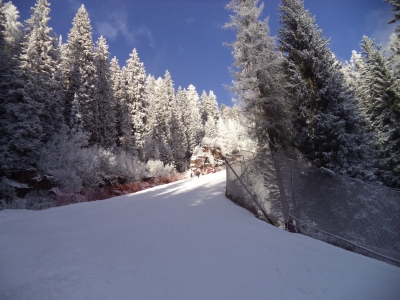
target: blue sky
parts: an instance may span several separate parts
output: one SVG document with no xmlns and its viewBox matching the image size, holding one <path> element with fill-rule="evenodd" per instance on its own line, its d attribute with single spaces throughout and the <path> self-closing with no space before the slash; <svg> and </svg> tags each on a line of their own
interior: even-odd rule
<svg viewBox="0 0 400 300">
<path fill-rule="evenodd" d="M 213 90 L 217 97 L 218 102 L 231 106 L 233 96 L 222 85 L 231 83 L 232 79 L 228 69 L 232 62 L 231 49 L 223 45 L 224 42 L 232 42 L 235 38 L 234 32 L 220 28 L 229 20 L 229 12 L 224 8 L 229 1 L 209 0 L 48 0 L 51 4 L 51 9 L 49 26 L 66 41 L 71 27 L 71 23 L 80 5 L 84 4 L 90 16 L 94 42 L 101 34 L 105 37 L 110 47 L 111 57 L 116 56 L 122 67 L 135 47 L 147 72 L 159 78 L 168 69 L 174 81 L 176 90 L 178 86 L 187 87 L 190 83 L 195 86 L 199 94 L 204 90 Z M 322 30 L 324 36 L 331 39 L 330 48 L 341 61 L 350 59 L 352 49 L 359 51 L 359 44 L 364 34 L 376 39 L 378 43 L 386 44 L 395 26 L 386 24 L 391 18 L 390 5 L 380 0 L 305 0 L 305 6 L 316 18 L 317 23 Z M 264 0 L 265 5 L 263 17 L 270 16 L 271 35 L 276 35 L 279 24 L 278 6 L 281 0 Z M 36 0 L 14 0 L 12 4 L 16 5 L 21 15 L 20 22 L 29 18 L 30 7 L 35 6 Z"/>
</svg>

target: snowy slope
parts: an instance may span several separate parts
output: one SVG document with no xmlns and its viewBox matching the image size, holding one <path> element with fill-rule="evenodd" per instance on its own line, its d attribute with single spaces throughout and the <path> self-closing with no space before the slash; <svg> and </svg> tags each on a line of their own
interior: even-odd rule
<svg viewBox="0 0 400 300">
<path fill-rule="evenodd" d="M 0 212 L 0 299 L 186 299 L 364 299 L 400 299 L 400 268 L 346 251 L 304 236 L 286 232 L 258 220 L 245 210 L 237 206 L 224 197 L 225 173 L 214 174 L 175 183 L 134 194 L 96 202 L 78 204 L 41 211 L 7 210 Z"/>
</svg>

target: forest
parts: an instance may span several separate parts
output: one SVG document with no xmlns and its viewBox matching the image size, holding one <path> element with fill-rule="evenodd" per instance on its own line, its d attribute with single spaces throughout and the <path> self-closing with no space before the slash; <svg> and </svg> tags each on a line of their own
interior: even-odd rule
<svg viewBox="0 0 400 300">
<path fill-rule="evenodd" d="M 280 14 L 280 27 L 276 37 L 271 37 L 268 23 L 268 19 L 260 20 L 264 4 L 258 5 L 259 0 L 232 0 L 226 7 L 232 12 L 231 19 L 224 27 L 235 31 L 237 39 L 229 45 L 233 50 L 234 63 L 231 70 L 234 81 L 231 90 L 237 95 L 242 113 L 252 124 L 250 132 L 257 144 L 259 152 L 272 150 L 319 168 L 372 183 L 396 188 L 400 187 L 400 45 L 400 24 L 396 29 L 388 46 L 384 48 L 365 35 L 360 43 L 360 52 L 354 51 L 350 62 L 341 63 L 329 49 L 329 40 L 322 36 L 322 30 L 318 28 L 315 17 L 304 6 L 304 2 L 300 0 L 282 0 L 278 10 Z M 400 17 L 400 0 L 385 0 L 393 6 L 394 18 L 387 22 L 396 22 Z"/>
<path fill-rule="evenodd" d="M 0 95 L 1 102 L 0 113 L 0 195 L 4 207 L 10 206 L 15 196 L 13 188 L 35 180 L 60 189 L 73 189 L 77 191 L 82 188 L 101 186 L 117 177 L 129 182 L 137 181 L 149 176 L 158 176 L 187 170 L 194 151 L 203 153 L 200 146 L 205 144 L 229 152 L 241 147 L 253 147 L 250 139 L 246 139 L 246 130 L 240 121 L 239 109 L 225 106 L 219 108 L 216 96 L 213 91 L 198 93 L 194 85 L 175 90 L 171 75 L 167 70 L 163 78 L 157 78 L 147 73 L 135 48 L 122 68 L 116 57 L 110 58 L 106 39 L 102 36 L 94 43 L 92 39 L 92 29 L 88 13 L 82 4 L 74 18 L 66 43 L 49 28 L 50 3 L 46 0 L 38 0 L 31 11 L 31 17 L 22 24 L 18 21 L 19 15 L 18 9 L 10 2 L 4 3 L 0 0 L 0 74 L 1 78 Z"/>
<path fill-rule="evenodd" d="M 230 70 L 234 82 L 229 88 L 236 97 L 236 104 L 233 108 L 218 104 L 216 95 L 211 91 L 198 94 L 194 85 L 176 89 L 170 73 L 166 71 L 162 79 L 147 73 L 136 49 L 132 50 L 130 57 L 122 67 L 115 56 L 111 59 L 106 39 L 102 36 L 94 43 L 89 15 L 83 5 L 78 9 L 65 43 L 49 26 L 50 3 L 46 0 L 37 0 L 29 19 L 20 24 L 18 9 L 12 3 L 0 1 L 0 208 L 12 207 L 15 196 L 14 187 L 30 181 L 49 182 L 51 187 L 79 190 L 84 187 L 95 187 L 104 185 L 114 177 L 122 177 L 129 181 L 138 181 L 150 175 L 154 176 L 188 170 L 191 157 L 205 147 L 218 148 L 224 153 L 245 149 L 260 152 L 271 150 L 321 168 L 369 182 L 394 188 L 400 187 L 400 26 L 392 35 L 390 44 L 384 48 L 365 35 L 358 52 L 354 51 L 350 62 L 340 63 L 329 48 L 329 40 L 323 37 L 314 17 L 305 7 L 302 0 L 282 0 L 279 7 L 281 27 L 276 37 L 271 36 L 267 19 L 260 20 L 263 8 L 258 0 L 233 0 L 225 7 L 232 13 L 231 20 L 223 28 L 235 30 L 236 40 L 226 45 L 232 48 L 234 63 Z M 387 22 L 396 22 L 400 17 L 400 0 L 386 0 L 393 5 L 394 19 Z"/>
</svg>

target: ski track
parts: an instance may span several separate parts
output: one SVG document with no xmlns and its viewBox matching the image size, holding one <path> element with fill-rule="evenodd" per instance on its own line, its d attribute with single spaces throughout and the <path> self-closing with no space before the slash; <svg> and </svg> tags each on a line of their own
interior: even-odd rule
<svg viewBox="0 0 400 300">
<path fill-rule="evenodd" d="M 225 171 L 162 186 L 132 194 L 94 202 L 77 204 L 40 211 L 6 210 L 0 212 L 0 300 L 37 299 L 253 299 L 381 299 L 400 299 L 400 268 L 347 251 L 308 237 L 283 231 L 257 219 L 250 213 L 234 204 L 224 196 L 225 184 Z"/>
</svg>

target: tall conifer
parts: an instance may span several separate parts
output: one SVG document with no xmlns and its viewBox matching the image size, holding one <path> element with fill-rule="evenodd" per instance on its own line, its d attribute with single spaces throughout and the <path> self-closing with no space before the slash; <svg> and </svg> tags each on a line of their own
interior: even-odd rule
<svg viewBox="0 0 400 300">
<path fill-rule="evenodd" d="M 280 49 L 284 56 L 284 67 L 286 72 L 287 96 L 295 111 L 294 127 L 297 138 L 297 145 L 302 154 L 316 166 L 328 168 L 341 173 L 366 179 L 371 179 L 370 152 L 370 139 L 363 130 L 361 126 L 362 120 L 356 108 L 354 96 L 345 84 L 344 75 L 340 72 L 341 67 L 328 47 L 329 41 L 322 37 L 322 32 L 318 27 L 313 16 L 305 9 L 302 0 L 282 0 L 279 9 L 281 13 L 281 27 L 278 34 Z"/>
</svg>

